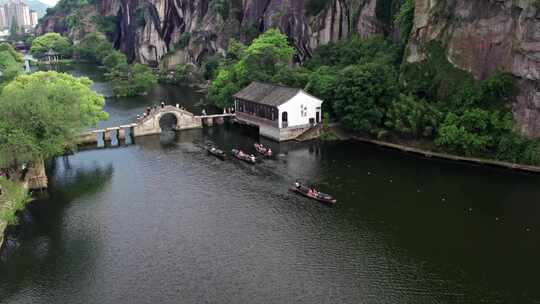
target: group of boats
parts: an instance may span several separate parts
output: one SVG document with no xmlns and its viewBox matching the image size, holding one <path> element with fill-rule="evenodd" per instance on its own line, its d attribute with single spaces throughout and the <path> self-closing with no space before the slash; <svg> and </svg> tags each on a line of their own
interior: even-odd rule
<svg viewBox="0 0 540 304">
<path fill-rule="evenodd" d="M 238 159 L 246 162 L 250 164 L 255 164 L 261 160 L 253 154 L 247 153 L 239 149 L 232 149 L 231 154 L 234 157 Z M 255 142 L 254 146 L 255 150 L 263 157 L 269 158 L 273 156 L 273 153 L 271 149 L 261 144 Z M 209 152 L 208 153 L 222 160 L 226 160 L 227 156 L 223 150 L 210 146 L 205 149 Z"/>
<path fill-rule="evenodd" d="M 330 195 L 325 193 L 320 192 L 312 187 L 306 187 L 297 181 L 288 189 L 293 192 L 306 197 L 320 202 L 330 204 L 334 204 L 338 201 Z M 247 153 L 239 149 L 232 149 L 231 154 L 233 157 L 245 162 L 249 164 L 255 164 L 260 161 L 260 157 L 264 157 L 269 158 L 273 157 L 273 153 L 271 148 L 265 146 L 259 143 L 255 143 L 254 148 L 260 156 L 258 159 L 254 154 Z M 222 150 L 212 146 L 208 146 L 206 149 L 210 155 L 212 155 L 224 161 L 227 159 L 227 154 Z"/>
</svg>

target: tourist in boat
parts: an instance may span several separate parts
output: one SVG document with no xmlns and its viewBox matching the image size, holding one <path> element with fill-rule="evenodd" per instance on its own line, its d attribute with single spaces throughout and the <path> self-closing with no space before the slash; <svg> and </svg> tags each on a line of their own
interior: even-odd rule
<svg viewBox="0 0 540 304">
<path fill-rule="evenodd" d="M 251 157 L 250 158 L 252 162 L 255 162 L 256 160 L 255 156 L 253 154 L 249 156 Z"/>
<path fill-rule="evenodd" d="M 244 154 L 240 149 L 238 152 L 238 156 L 241 157 L 245 156 L 244 155 Z"/>
<path fill-rule="evenodd" d="M 299 182 L 300 181 L 295 181 L 295 183 L 294 184 L 297 189 L 299 189 L 301 185 Z"/>
<path fill-rule="evenodd" d="M 268 149 L 267 151 L 267 155 L 270 155 L 268 156 L 272 155 L 272 151 L 269 147 Z"/>
</svg>

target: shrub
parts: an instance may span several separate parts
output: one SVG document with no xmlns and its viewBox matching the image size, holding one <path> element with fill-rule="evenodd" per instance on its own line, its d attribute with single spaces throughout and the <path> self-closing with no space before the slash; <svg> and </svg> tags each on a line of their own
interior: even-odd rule
<svg viewBox="0 0 540 304">
<path fill-rule="evenodd" d="M 394 131 L 406 136 L 419 137 L 425 137 L 430 138 L 434 137 L 436 131 L 442 118 L 442 113 L 432 105 L 423 100 L 418 100 L 412 96 L 409 96 L 401 94 L 397 100 L 392 104 L 388 110 L 385 126 Z"/>
</svg>

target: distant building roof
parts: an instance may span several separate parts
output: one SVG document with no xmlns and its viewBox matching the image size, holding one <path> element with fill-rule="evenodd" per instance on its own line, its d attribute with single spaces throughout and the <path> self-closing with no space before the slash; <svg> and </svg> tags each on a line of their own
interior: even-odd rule
<svg viewBox="0 0 540 304">
<path fill-rule="evenodd" d="M 297 88 L 293 88 L 275 85 L 254 81 L 248 86 L 237 93 L 233 97 L 235 98 L 271 106 L 278 106 L 288 101 L 298 94 L 302 90 Z"/>
</svg>

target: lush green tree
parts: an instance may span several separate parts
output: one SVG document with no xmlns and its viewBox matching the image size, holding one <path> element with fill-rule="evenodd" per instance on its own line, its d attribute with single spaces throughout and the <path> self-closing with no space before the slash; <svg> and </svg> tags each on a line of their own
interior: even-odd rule
<svg viewBox="0 0 540 304">
<path fill-rule="evenodd" d="M 51 49 L 56 52 L 60 54 L 60 56 L 66 58 L 71 57 L 72 51 L 72 47 L 70 42 L 68 38 L 64 37 L 57 33 L 47 33 L 43 35 L 36 38 L 32 41 L 32 45 L 30 50 L 31 54 L 37 57 L 41 57 L 48 51 Z"/>
<path fill-rule="evenodd" d="M 341 71 L 338 76 L 335 97 L 335 111 L 345 127 L 351 130 L 376 134 L 380 131 L 384 121 L 386 110 L 397 97 L 399 92 L 397 84 L 397 76 L 395 70 L 387 64 L 382 62 L 373 62 L 359 65 L 352 65 Z"/>
<path fill-rule="evenodd" d="M 115 50 L 112 45 L 109 41 L 103 41 L 99 43 L 96 48 L 96 58 L 99 60 L 97 61 L 102 61 L 103 59 L 109 55 Z"/>
<path fill-rule="evenodd" d="M 271 79 L 271 82 L 277 84 L 297 88 L 305 88 L 309 81 L 310 75 L 311 75 L 311 71 L 305 68 L 301 67 L 291 68 L 292 69 L 284 68 L 280 69 L 275 73 Z"/>
<path fill-rule="evenodd" d="M 414 0 L 402 0 L 399 12 L 394 17 L 394 24 L 400 31 L 400 37 L 402 45 L 406 44 L 413 26 L 414 20 L 415 4 Z"/>
<path fill-rule="evenodd" d="M 123 66 L 127 65 L 127 58 L 124 54 L 119 51 L 113 50 L 110 54 L 103 58 L 102 62 L 105 67 L 109 70 L 112 70 L 118 68 L 119 66 Z"/>
<path fill-rule="evenodd" d="M 288 66 L 292 61 L 295 51 L 289 44 L 287 37 L 278 30 L 276 29 L 270 29 L 255 39 L 249 47 L 245 50 L 244 55 L 241 61 L 243 62 L 250 73 L 254 73 L 257 79 L 267 79 L 282 68 Z"/>
<path fill-rule="evenodd" d="M 95 125 L 98 121 L 107 119 L 107 113 L 103 111 L 105 102 L 103 97 L 91 89 L 92 82 L 87 78 L 76 78 L 70 75 L 56 72 L 38 72 L 33 74 L 19 76 L 4 88 L 0 97 L 0 167 L 9 166 L 21 161 L 32 161 L 38 159 L 46 159 L 62 153 L 67 149 L 75 146 L 77 135 L 85 128 Z"/>
<path fill-rule="evenodd" d="M 110 54 L 113 50 L 113 46 L 109 43 L 104 35 L 98 32 L 94 32 L 86 35 L 74 48 L 74 55 L 82 59 L 94 62 L 101 62 L 105 56 Z"/>
<path fill-rule="evenodd" d="M 511 113 L 503 114 L 498 111 L 489 111 L 478 108 L 466 109 L 462 114 L 457 114 L 453 112 L 448 113 L 443 123 L 441 124 L 436 141 L 437 145 L 445 147 L 455 152 L 462 153 L 469 155 L 476 155 L 488 152 L 498 144 L 498 139 L 512 131 L 512 117 Z"/>
<path fill-rule="evenodd" d="M 350 65 L 367 63 L 375 61 L 385 62 L 389 64 L 396 64 L 398 57 L 398 49 L 392 42 L 381 36 L 375 36 L 365 39 L 355 36 L 350 39 L 339 43 L 331 43 L 321 46 L 315 50 L 313 56 L 307 64 L 307 66 L 313 69 L 322 66 L 329 66 L 342 68 Z"/>
<path fill-rule="evenodd" d="M 390 129 L 402 135 L 415 138 L 422 137 L 432 138 L 435 134 L 441 119 L 442 113 L 432 105 L 423 100 L 419 100 L 414 97 L 401 94 L 397 100 L 393 102 L 386 113 L 386 117 L 385 126 Z"/>
<path fill-rule="evenodd" d="M 488 76 L 485 80 L 481 82 L 480 87 L 480 92 L 482 101 L 482 105 L 488 107 L 499 107 L 503 106 L 512 100 L 518 93 L 518 88 L 514 76 L 508 73 L 497 71 Z"/>
<path fill-rule="evenodd" d="M 330 116 L 334 114 L 334 102 L 335 92 L 337 87 L 338 77 L 339 70 L 328 66 L 321 66 L 312 72 L 309 76 L 308 82 L 306 88 L 308 92 L 324 100 L 323 106 L 323 112 L 327 112 Z"/>
<path fill-rule="evenodd" d="M 174 74 L 176 84 L 177 83 L 184 83 L 189 80 L 189 76 L 193 66 L 184 64 L 180 64 L 176 66 Z"/>
<path fill-rule="evenodd" d="M 23 59 L 22 55 L 14 50 L 12 46 L 6 43 L 0 43 L 0 73 L 1 71 L 0 80 L 0 90 L 4 84 L 13 79 L 23 71 L 22 66 Z"/>
<path fill-rule="evenodd" d="M 247 48 L 247 46 L 237 40 L 233 38 L 229 41 L 229 43 L 228 48 L 226 54 L 226 59 L 230 60 L 234 62 L 241 60 L 245 56 L 245 52 Z"/>
<path fill-rule="evenodd" d="M 157 79 L 152 70 L 148 66 L 140 64 L 134 64 L 131 68 L 131 74 L 133 78 L 133 83 L 135 90 L 137 94 L 145 94 L 149 92 L 157 83 Z"/>
<path fill-rule="evenodd" d="M 148 66 L 140 64 L 135 64 L 130 66 L 126 65 L 120 65 L 118 66 L 107 74 L 111 82 L 114 95 L 119 96 L 133 96 L 147 94 L 157 83 L 157 78 Z"/>
<path fill-rule="evenodd" d="M 216 105 L 220 107 L 228 107 L 232 105 L 232 95 L 247 85 L 254 80 L 265 81 L 269 82 L 278 73 L 285 69 L 289 69 L 288 66 L 292 61 L 295 51 L 289 44 L 286 36 L 282 34 L 279 30 L 271 29 L 264 33 L 254 40 L 250 46 L 244 49 L 241 44 L 233 41 L 230 48 L 231 52 L 230 57 L 231 62 L 221 67 L 218 72 L 216 78 L 212 83 L 210 94 Z"/>
</svg>

